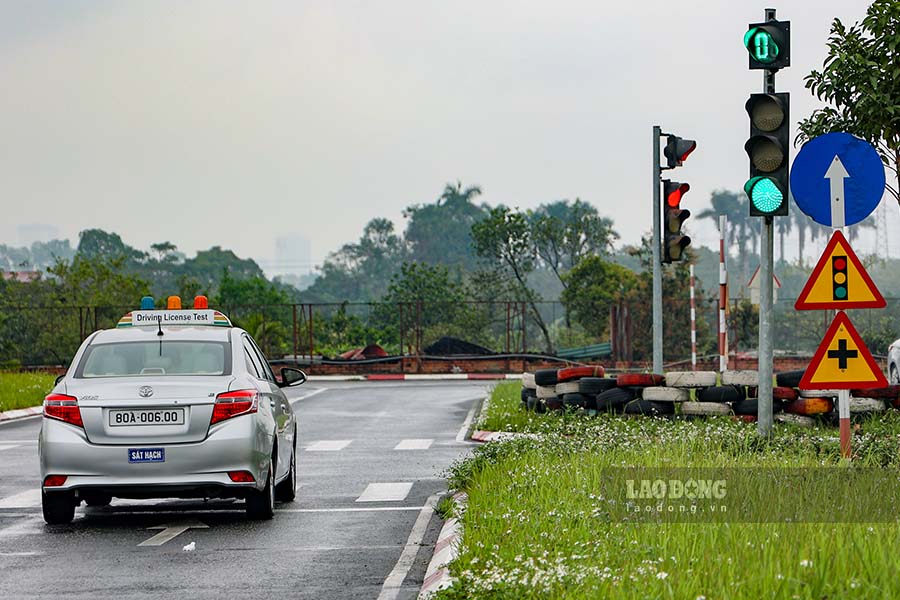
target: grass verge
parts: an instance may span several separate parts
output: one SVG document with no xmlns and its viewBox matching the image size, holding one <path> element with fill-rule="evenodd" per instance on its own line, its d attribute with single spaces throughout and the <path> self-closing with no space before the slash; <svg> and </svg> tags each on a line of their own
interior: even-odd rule
<svg viewBox="0 0 900 600">
<path fill-rule="evenodd" d="M 610 518 L 599 490 L 609 469 L 637 467 L 656 468 L 842 468 L 836 430 L 777 427 L 772 440 L 760 440 L 753 426 L 723 418 L 693 421 L 603 416 L 590 419 L 569 416 L 520 414 L 517 384 L 499 384 L 478 427 L 532 432 L 538 436 L 488 443 L 450 468 L 451 486 L 468 491 L 459 558 L 450 566 L 457 583 L 437 596 L 445 600 L 467 598 L 803 598 L 887 598 L 900 596 L 900 580 L 896 579 L 893 550 L 900 528 L 896 522 L 854 523 L 636 522 Z M 895 412 L 865 422 L 854 438 L 856 457 L 852 467 L 871 466 L 895 471 L 900 465 L 900 419 Z M 795 490 L 785 488 L 781 493 L 788 502 L 795 498 Z M 830 500 L 822 496 L 803 501 L 815 504 Z"/>
<path fill-rule="evenodd" d="M 0 412 L 41 405 L 45 396 L 53 387 L 55 376 L 47 373 L 36 373 L 0 372 Z"/>
</svg>

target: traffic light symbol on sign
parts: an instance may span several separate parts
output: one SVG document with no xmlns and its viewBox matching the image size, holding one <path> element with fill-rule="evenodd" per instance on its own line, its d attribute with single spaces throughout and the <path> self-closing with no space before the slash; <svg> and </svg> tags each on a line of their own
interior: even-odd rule
<svg viewBox="0 0 900 600">
<path fill-rule="evenodd" d="M 833 300 L 838 301 L 846 300 L 848 297 L 848 264 L 846 256 L 832 256 L 832 263 Z"/>
<path fill-rule="evenodd" d="M 680 261 L 684 255 L 684 250 L 691 244 L 691 238 L 682 232 L 683 224 L 690 216 L 690 210 L 680 209 L 680 201 L 690 188 L 689 184 L 667 180 L 664 180 L 665 211 L 664 216 L 663 263 L 670 263 Z"/>
</svg>

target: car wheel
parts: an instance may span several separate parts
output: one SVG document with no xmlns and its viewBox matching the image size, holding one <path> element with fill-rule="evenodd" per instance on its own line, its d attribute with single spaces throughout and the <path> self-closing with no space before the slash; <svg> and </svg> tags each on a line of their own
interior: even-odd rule
<svg viewBox="0 0 900 600">
<path fill-rule="evenodd" d="M 112 496 L 108 494 L 95 494 L 91 495 L 85 495 L 85 502 L 87 506 L 96 507 L 108 506 L 112 500 Z"/>
<path fill-rule="evenodd" d="M 291 458 L 289 472 L 288 476 L 280 483 L 275 487 L 275 499 L 280 502 L 293 502 L 296 496 L 296 449 L 293 450 Z"/>
<path fill-rule="evenodd" d="M 261 490 L 250 490 L 246 498 L 246 512 L 248 517 L 253 520 L 268 520 L 273 518 L 274 514 L 274 504 L 273 467 L 272 461 L 270 460 L 267 473 L 265 487 Z"/>
<path fill-rule="evenodd" d="M 75 509 L 75 501 L 73 495 L 67 492 L 47 493 L 42 491 L 42 511 L 45 522 L 49 524 L 68 524 L 73 520 Z"/>
</svg>

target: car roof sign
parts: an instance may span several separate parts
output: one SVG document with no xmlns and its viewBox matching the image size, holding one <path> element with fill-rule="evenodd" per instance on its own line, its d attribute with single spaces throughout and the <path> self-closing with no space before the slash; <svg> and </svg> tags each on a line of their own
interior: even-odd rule
<svg viewBox="0 0 900 600">
<path fill-rule="evenodd" d="M 185 326 L 208 326 L 231 327 L 233 323 L 220 311 L 210 309 L 202 310 L 188 310 L 138 310 L 129 312 L 118 321 L 117 328 L 134 327 Z"/>
</svg>

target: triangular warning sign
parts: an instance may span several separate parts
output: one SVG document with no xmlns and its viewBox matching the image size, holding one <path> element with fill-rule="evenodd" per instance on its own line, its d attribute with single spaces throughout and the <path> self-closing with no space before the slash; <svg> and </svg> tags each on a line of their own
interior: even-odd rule
<svg viewBox="0 0 900 600">
<path fill-rule="evenodd" d="M 865 308 L 882 308 L 886 306 L 886 302 L 840 230 L 836 229 L 795 304 L 795 310 L 815 310 Z"/>
<path fill-rule="evenodd" d="M 889 385 L 884 375 L 845 313 L 839 312 L 833 321 L 799 384 L 800 389 L 842 389 L 883 387 Z"/>
</svg>

